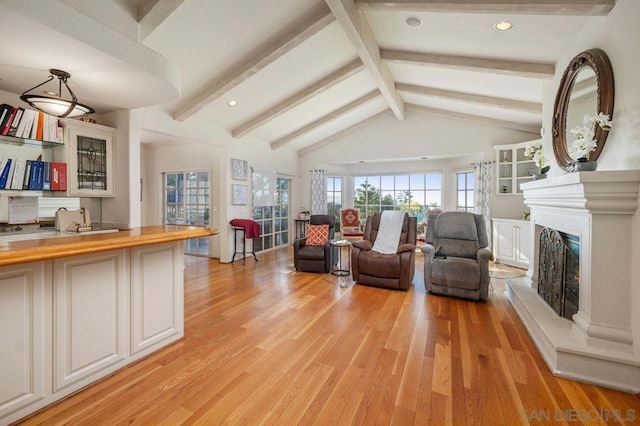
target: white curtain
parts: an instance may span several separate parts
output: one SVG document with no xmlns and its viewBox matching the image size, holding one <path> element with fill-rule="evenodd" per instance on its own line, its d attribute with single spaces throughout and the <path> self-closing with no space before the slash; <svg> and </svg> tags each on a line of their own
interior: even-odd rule
<svg viewBox="0 0 640 426">
<path fill-rule="evenodd" d="M 311 175 L 311 208 L 310 210 L 311 214 L 327 214 L 327 170 L 315 169 L 310 171 Z"/>
<path fill-rule="evenodd" d="M 259 170 L 252 168 L 253 206 L 271 206 L 275 205 L 275 197 L 277 185 L 277 172 L 273 171 Z"/>
<path fill-rule="evenodd" d="M 475 210 L 474 208 L 475 213 L 483 215 L 490 245 L 491 247 L 491 216 L 490 201 L 492 189 L 492 181 L 493 161 L 482 161 L 484 162 L 474 163 L 474 168 L 475 184 L 474 188 Z"/>
</svg>

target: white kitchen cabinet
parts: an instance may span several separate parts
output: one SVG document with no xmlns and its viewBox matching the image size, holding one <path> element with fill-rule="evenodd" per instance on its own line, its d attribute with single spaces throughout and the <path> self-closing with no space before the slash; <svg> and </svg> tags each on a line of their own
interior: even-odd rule
<svg viewBox="0 0 640 426">
<path fill-rule="evenodd" d="M 131 355 L 152 350 L 160 343 L 165 344 L 169 340 L 176 340 L 184 336 L 183 315 L 184 308 L 183 297 L 183 265 L 182 260 L 183 244 L 169 243 L 131 248 L 131 303 L 132 307 L 131 336 Z"/>
<path fill-rule="evenodd" d="M 69 119 L 63 121 L 65 140 L 65 145 L 54 150 L 55 161 L 67 162 L 67 190 L 65 195 L 71 197 L 115 197 L 115 149 L 116 129 L 109 127 L 77 120 Z"/>
<path fill-rule="evenodd" d="M 0 388 L 0 423 L 5 415 L 38 402 L 52 392 L 47 384 L 51 375 L 51 357 L 47 349 L 51 341 L 51 305 L 46 302 L 51 300 L 51 290 L 50 279 L 44 270 L 50 263 L 41 261 L 5 267 L 0 269 L 0 334 L 2 338 L 2 362 L 0 362 L 0 376 L 2 384 Z"/>
<path fill-rule="evenodd" d="M 493 252 L 496 262 L 502 263 L 522 268 L 529 268 L 531 249 L 530 222 L 525 220 L 509 219 L 497 219 L 492 219 L 493 225 Z"/>
<path fill-rule="evenodd" d="M 184 264 L 183 260 L 184 242 L 179 240 L 110 250 L 14 265 L 0 266 L 0 338 L 3 344 L 0 359 L 0 426 L 15 422 L 152 353 L 184 337 Z"/>
<path fill-rule="evenodd" d="M 97 373 L 123 362 L 127 356 L 129 285 L 128 262 L 128 250 L 113 250 L 97 253 L 56 259 L 53 263 L 53 285 L 54 333 L 55 337 L 53 350 L 54 358 L 54 391 L 58 391 L 81 380 L 91 377 L 95 378 Z"/>
<path fill-rule="evenodd" d="M 498 145 L 493 147 L 496 151 L 497 158 L 496 162 L 497 166 L 496 178 L 497 186 L 496 190 L 498 194 L 504 195 L 523 194 L 520 188 L 520 184 L 534 180 L 530 173 L 531 169 L 535 168 L 535 164 L 532 159 L 525 157 L 524 153 L 527 146 L 539 143 L 541 143 L 540 139 L 533 141 L 509 145 Z"/>
</svg>

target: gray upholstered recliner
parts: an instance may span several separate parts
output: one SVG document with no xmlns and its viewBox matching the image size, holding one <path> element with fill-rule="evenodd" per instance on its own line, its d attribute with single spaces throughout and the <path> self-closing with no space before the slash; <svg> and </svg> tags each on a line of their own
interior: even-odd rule
<svg viewBox="0 0 640 426">
<path fill-rule="evenodd" d="M 424 263 L 424 272 L 425 288 L 429 292 L 477 300 L 486 300 L 488 295 L 489 279 L 488 261 L 493 257 L 491 251 L 487 248 L 488 240 L 485 223 L 482 216 L 465 212 L 445 212 L 437 214 L 430 214 L 428 219 L 426 237 L 427 244 L 421 248 L 425 256 Z"/>
</svg>

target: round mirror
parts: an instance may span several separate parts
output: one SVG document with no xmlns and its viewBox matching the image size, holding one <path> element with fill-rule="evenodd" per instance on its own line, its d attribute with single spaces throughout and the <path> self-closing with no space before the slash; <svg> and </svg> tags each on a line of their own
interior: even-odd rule
<svg viewBox="0 0 640 426">
<path fill-rule="evenodd" d="M 599 49 L 592 49 L 579 54 L 573 58 L 565 71 L 561 81 L 555 101 L 553 121 L 553 148 L 556 159 L 561 168 L 568 171 L 572 171 L 576 160 L 569 153 L 574 138 L 570 130 L 583 124 L 583 117 L 588 114 L 601 113 L 608 115 L 611 120 L 613 116 L 614 92 L 613 74 L 610 62 L 605 53 Z M 596 149 L 590 155 L 590 160 L 597 160 L 605 144 L 608 132 L 596 126 L 594 138 L 597 144 Z"/>
</svg>

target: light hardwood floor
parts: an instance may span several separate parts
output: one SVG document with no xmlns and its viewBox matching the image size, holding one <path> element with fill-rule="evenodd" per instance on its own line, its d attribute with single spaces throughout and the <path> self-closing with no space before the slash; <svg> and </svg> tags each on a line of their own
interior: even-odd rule
<svg viewBox="0 0 640 426">
<path fill-rule="evenodd" d="M 259 254 L 260 261 L 222 265 L 215 260 L 187 257 L 185 277 L 186 338 L 26 420 L 23 424 L 143 424 L 147 425 L 206 424 L 353 424 L 518 425 L 530 420 L 532 424 L 567 424 L 567 420 L 584 420 L 585 424 L 605 424 L 600 416 L 608 416 L 608 424 L 640 424 L 640 397 L 553 377 L 504 294 L 504 280 L 494 279 L 488 303 L 478 303 L 426 294 L 422 280 L 422 256 L 419 252 L 415 285 L 406 293 L 356 285 L 346 289 L 337 288 L 334 277 L 293 271 L 291 248 Z"/>
</svg>

